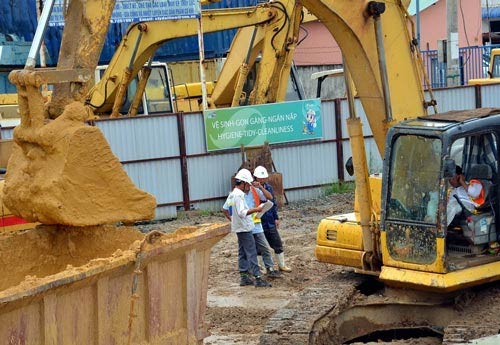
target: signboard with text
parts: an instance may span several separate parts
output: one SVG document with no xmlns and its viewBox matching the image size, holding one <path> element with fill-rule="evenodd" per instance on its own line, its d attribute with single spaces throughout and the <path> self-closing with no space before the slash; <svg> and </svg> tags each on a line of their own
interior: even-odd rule
<svg viewBox="0 0 500 345">
<path fill-rule="evenodd" d="M 259 105 L 208 110 L 204 111 L 205 132 L 207 149 L 209 151 L 238 148 L 242 145 L 247 146 L 262 146 L 265 142 L 276 143 L 322 138 L 322 124 L 320 99 L 305 100 Z"/>
<path fill-rule="evenodd" d="M 116 0 L 116 4 L 111 19 L 111 23 L 126 23 L 142 21 L 151 21 L 171 19 L 190 18 L 199 18 L 201 9 L 199 1 L 195 0 Z M 52 12 L 49 22 L 49 26 L 64 26 L 64 4 L 69 2 L 62 0 L 55 0 L 54 6 Z"/>
</svg>

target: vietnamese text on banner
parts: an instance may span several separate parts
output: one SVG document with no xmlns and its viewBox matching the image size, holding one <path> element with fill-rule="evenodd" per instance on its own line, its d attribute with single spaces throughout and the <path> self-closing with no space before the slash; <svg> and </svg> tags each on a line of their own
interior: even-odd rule
<svg viewBox="0 0 500 345">
<path fill-rule="evenodd" d="M 266 142 L 277 143 L 322 138 L 322 128 L 320 99 L 305 100 L 259 105 L 216 109 L 204 111 L 205 133 L 208 151 L 237 148 L 243 145 L 248 147 L 262 145 Z"/>
</svg>

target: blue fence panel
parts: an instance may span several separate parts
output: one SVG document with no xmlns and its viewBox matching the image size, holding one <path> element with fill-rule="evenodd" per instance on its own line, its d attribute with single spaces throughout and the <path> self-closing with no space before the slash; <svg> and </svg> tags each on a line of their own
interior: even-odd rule
<svg viewBox="0 0 500 345">
<path fill-rule="evenodd" d="M 469 79 L 485 78 L 489 77 L 487 73 L 489 66 L 491 51 L 492 49 L 500 47 L 500 45 L 490 45 L 486 46 L 478 46 L 459 48 L 459 61 L 460 81 L 461 85 L 467 85 Z M 430 80 L 432 88 L 439 88 L 447 86 L 446 79 L 446 62 L 438 62 L 438 54 L 437 50 L 429 50 L 421 52 L 424 63 L 425 69 Z"/>
</svg>

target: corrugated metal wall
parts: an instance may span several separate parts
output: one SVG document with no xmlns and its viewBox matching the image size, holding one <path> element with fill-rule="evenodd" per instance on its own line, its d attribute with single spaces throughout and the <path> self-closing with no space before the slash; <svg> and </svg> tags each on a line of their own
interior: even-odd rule
<svg viewBox="0 0 500 345">
<path fill-rule="evenodd" d="M 241 155 L 239 149 L 207 153 L 205 143 L 203 118 L 201 113 L 186 113 L 95 121 L 96 125 L 102 130 L 113 151 L 119 158 L 130 177 L 139 187 L 155 195 L 159 206 L 155 217 L 159 219 L 176 217 L 178 207 L 183 207 L 186 203 L 191 208 L 219 210 L 225 197 L 230 191 L 230 180 L 241 164 Z M 283 174 L 283 184 L 288 202 L 312 198 L 321 194 L 326 186 L 343 179 L 352 180 L 344 168 L 345 161 L 352 155 L 350 148 L 345 120 L 348 116 L 348 104 L 344 98 L 322 102 L 323 139 L 271 145 L 273 159 L 277 170 Z M 474 108 L 475 87 L 459 87 L 457 88 L 435 90 L 440 112 L 457 109 Z M 382 171 L 382 161 L 376 146 L 360 101 L 355 99 L 357 115 L 363 120 L 367 159 L 371 173 L 378 173 Z M 500 106 L 500 98 L 495 96 L 500 90 L 500 85 L 489 85 L 481 87 L 483 106 Z M 2 138 L 12 138 L 12 128 L 2 128 Z M 178 128 L 179 124 L 183 125 L 185 136 L 185 142 L 179 141 Z M 183 187 L 183 179 L 187 182 Z"/>
<path fill-rule="evenodd" d="M 438 89 L 434 90 L 434 95 L 438 105 L 438 111 L 443 112 L 451 110 L 457 110 L 470 109 L 475 108 L 475 91 L 474 87 L 457 87 L 453 88 L 446 88 Z"/>
<path fill-rule="evenodd" d="M 500 97 L 499 98 L 500 92 L 500 84 L 496 84 L 492 85 L 488 85 L 488 87 L 481 87 L 481 103 L 482 107 L 500 107 L 499 101 Z"/>
<path fill-rule="evenodd" d="M 159 206 L 156 218 L 175 218 L 176 206 L 183 206 L 182 163 L 183 156 L 186 161 L 189 206 L 202 209 L 219 209 L 225 196 L 230 192 L 231 177 L 238 169 L 241 164 L 241 154 L 239 149 L 210 153 L 206 151 L 202 113 L 190 113 L 179 115 L 165 115 L 96 121 L 96 125 L 101 129 L 108 140 L 113 151 L 124 165 L 126 171 L 138 186 L 155 195 Z M 277 145 L 272 146 L 273 159 L 278 170 L 283 173 L 286 192 L 289 201 L 297 200 L 317 196 L 321 191 L 321 186 L 338 180 L 335 135 L 334 102 L 329 101 L 322 104 L 324 140 L 320 140 Z M 178 117 L 185 129 L 185 156 L 181 153 L 183 144 L 178 142 Z"/>
</svg>

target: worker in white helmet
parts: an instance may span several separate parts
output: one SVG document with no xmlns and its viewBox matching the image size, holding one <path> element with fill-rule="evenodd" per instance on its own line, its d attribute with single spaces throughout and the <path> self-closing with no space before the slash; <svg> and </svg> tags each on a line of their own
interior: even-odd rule
<svg viewBox="0 0 500 345">
<path fill-rule="evenodd" d="M 256 287 L 269 287 L 272 285 L 261 277 L 261 272 L 258 266 L 256 244 L 252 232 L 254 227 L 254 223 L 251 215 L 261 211 L 262 207 L 257 207 L 249 208 L 245 200 L 245 194 L 249 192 L 251 183 L 253 182 L 253 177 L 249 170 L 245 169 L 241 169 L 235 176 L 235 187 L 228 197 L 224 205 L 223 209 L 227 209 L 231 208 L 231 230 L 236 233 L 238 240 L 238 267 L 240 274 L 240 286 L 253 285 Z M 255 277 L 255 282 L 250 276 Z"/>
<path fill-rule="evenodd" d="M 266 197 L 274 203 L 273 207 L 269 210 L 261 217 L 262 227 L 263 227 L 265 236 L 269 244 L 276 254 L 280 271 L 287 272 L 291 272 L 291 268 L 285 264 L 285 260 L 282 241 L 278 231 L 280 222 L 277 210 L 277 204 L 272 186 L 268 182 L 269 175 L 266 168 L 262 166 L 257 166 L 255 169 L 253 174 L 256 179 L 264 188 L 267 192 Z"/>
<path fill-rule="evenodd" d="M 252 231 L 256 245 L 258 257 L 259 266 L 266 274 L 266 278 L 279 278 L 281 273 L 277 270 L 275 270 L 272 250 L 266 238 L 260 217 L 264 211 L 262 212 L 252 214 L 252 218 L 254 223 L 254 227 Z M 272 199 L 273 195 L 268 192 L 261 183 L 257 181 L 253 181 L 249 191 L 245 196 L 246 203 L 250 208 L 262 205 L 268 201 L 268 199 Z"/>
</svg>

